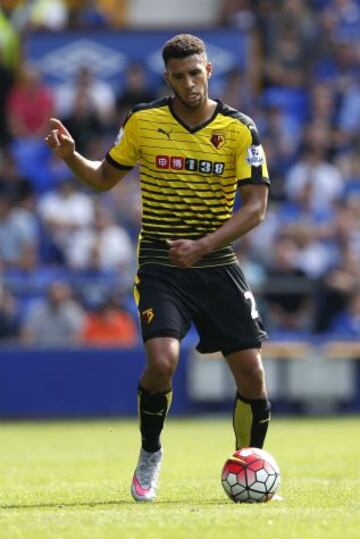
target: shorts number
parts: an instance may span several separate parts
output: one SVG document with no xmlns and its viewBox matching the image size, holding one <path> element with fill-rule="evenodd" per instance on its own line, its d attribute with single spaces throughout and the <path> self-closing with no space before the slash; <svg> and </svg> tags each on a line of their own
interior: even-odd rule
<svg viewBox="0 0 360 539">
<path fill-rule="evenodd" d="M 246 291 L 244 294 L 245 300 L 249 300 L 251 305 L 251 315 L 252 319 L 255 319 L 259 317 L 259 313 L 257 309 L 255 299 L 251 291 Z"/>
</svg>

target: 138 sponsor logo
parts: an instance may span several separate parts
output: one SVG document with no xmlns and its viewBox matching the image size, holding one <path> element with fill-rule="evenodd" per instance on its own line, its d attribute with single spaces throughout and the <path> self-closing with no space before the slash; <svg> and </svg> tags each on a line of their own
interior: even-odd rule
<svg viewBox="0 0 360 539">
<path fill-rule="evenodd" d="M 214 162 L 206 160 L 201 160 L 179 156 L 156 155 L 155 158 L 155 163 L 157 168 L 165 170 L 183 170 L 207 174 L 222 175 L 226 165 L 222 162 Z"/>
</svg>

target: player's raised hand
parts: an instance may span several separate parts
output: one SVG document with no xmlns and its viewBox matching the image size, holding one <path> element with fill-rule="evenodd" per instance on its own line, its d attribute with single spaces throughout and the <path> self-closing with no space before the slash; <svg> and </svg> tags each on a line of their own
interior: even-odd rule
<svg viewBox="0 0 360 539">
<path fill-rule="evenodd" d="M 65 158 L 70 157 L 74 154 L 75 148 L 75 142 L 69 132 L 61 122 L 61 121 L 55 118 L 50 118 L 49 122 L 50 128 L 48 135 L 45 137 L 45 141 L 50 148 L 51 148 L 55 155 L 62 159 L 67 159 Z"/>
</svg>

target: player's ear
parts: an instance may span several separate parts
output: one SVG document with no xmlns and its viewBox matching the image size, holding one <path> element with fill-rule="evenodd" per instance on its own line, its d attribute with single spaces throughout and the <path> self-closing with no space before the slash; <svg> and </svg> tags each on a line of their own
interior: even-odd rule
<svg viewBox="0 0 360 539">
<path fill-rule="evenodd" d="M 163 77 L 166 83 L 169 84 L 169 79 L 167 71 L 164 71 L 163 73 Z"/>
<path fill-rule="evenodd" d="M 212 74 L 213 69 L 212 62 L 211 64 L 210 62 L 206 64 L 206 69 L 208 78 L 210 78 Z"/>
</svg>

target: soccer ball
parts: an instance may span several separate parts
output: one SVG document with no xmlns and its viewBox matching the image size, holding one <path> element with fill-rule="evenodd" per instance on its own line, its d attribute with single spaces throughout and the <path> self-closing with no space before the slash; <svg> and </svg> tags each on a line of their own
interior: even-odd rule
<svg viewBox="0 0 360 539">
<path fill-rule="evenodd" d="M 267 452 L 261 449 L 249 447 L 236 451 L 224 464 L 221 477 L 222 485 L 228 497 L 234 502 L 247 503 L 256 503 L 269 501 L 275 494 L 280 484 L 280 470 L 274 458 Z"/>
</svg>

